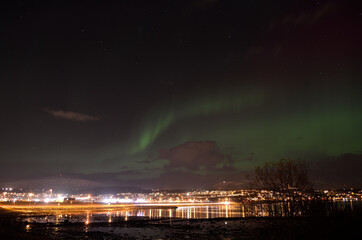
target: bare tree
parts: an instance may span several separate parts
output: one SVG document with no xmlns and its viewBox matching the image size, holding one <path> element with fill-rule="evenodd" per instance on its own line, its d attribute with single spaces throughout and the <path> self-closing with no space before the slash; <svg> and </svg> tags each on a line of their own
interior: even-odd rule
<svg viewBox="0 0 362 240">
<path fill-rule="evenodd" d="M 313 184 L 309 178 L 309 169 L 306 162 L 299 161 L 295 161 L 291 159 L 282 159 L 275 162 L 267 162 L 261 167 L 256 167 L 252 181 L 253 188 L 272 191 L 274 196 L 273 204 L 270 205 L 270 214 L 274 216 L 290 216 L 303 215 L 305 211 L 305 193 L 310 192 L 313 188 Z"/>
</svg>

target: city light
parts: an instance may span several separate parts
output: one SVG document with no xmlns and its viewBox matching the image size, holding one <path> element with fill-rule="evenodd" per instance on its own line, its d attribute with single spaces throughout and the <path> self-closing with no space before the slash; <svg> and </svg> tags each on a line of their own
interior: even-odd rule
<svg viewBox="0 0 362 240">
<path fill-rule="evenodd" d="M 42 203 L 52 206 L 56 204 L 59 206 L 64 206 L 80 204 L 84 204 L 98 206 L 99 204 L 110 205 L 138 205 L 169 206 L 181 206 L 213 204 L 228 205 L 244 202 L 282 201 L 288 201 L 289 197 L 284 197 L 283 193 L 263 190 L 200 190 L 181 193 L 164 192 L 160 191 L 145 193 L 125 193 L 98 195 L 84 194 L 77 194 L 55 193 L 51 190 L 38 192 L 31 191 L 27 192 L 23 190 L 21 192 L 13 188 L 11 192 L 5 190 L 10 188 L 2 188 L 4 192 L 0 192 L 0 202 L 8 202 L 15 206 L 20 205 L 27 202 Z M 345 191 L 323 190 L 317 190 L 313 193 L 309 193 L 295 192 L 295 194 L 305 200 L 311 200 L 316 199 L 338 201 L 361 201 L 362 197 L 362 191 L 351 190 Z"/>
</svg>

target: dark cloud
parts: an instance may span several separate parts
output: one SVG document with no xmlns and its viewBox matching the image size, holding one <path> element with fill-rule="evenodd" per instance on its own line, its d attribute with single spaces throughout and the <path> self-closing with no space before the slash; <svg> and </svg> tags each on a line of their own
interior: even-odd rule
<svg viewBox="0 0 362 240">
<path fill-rule="evenodd" d="M 141 160 L 137 162 L 139 163 L 148 164 L 148 163 L 152 163 L 152 160 Z"/>
<path fill-rule="evenodd" d="M 171 170 L 164 173 L 158 178 L 154 179 L 155 180 L 149 181 L 154 185 L 159 186 L 162 188 L 167 188 L 171 189 L 174 188 L 178 189 L 197 188 L 207 187 L 210 186 L 210 177 L 200 175 L 195 173 L 176 170 L 175 171 Z"/>
<path fill-rule="evenodd" d="M 115 172 L 104 172 L 88 174 L 73 174 L 75 173 L 62 174 L 64 175 L 72 177 L 75 177 L 83 179 L 99 181 L 103 181 L 107 180 L 108 181 L 118 181 L 119 178 L 123 176 L 131 177 L 133 176 L 137 176 L 143 173 L 141 171 L 133 170 L 125 170 L 128 168 L 123 168 L 123 170 Z"/>
<path fill-rule="evenodd" d="M 69 120 L 81 122 L 90 121 L 94 121 L 99 120 L 99 117 L 97 117 L 81 113 L 77 112 L 66 111 L 60 110 L 54 110 L 44 109 L 46 112 L 55 117 Z"/>
<path fill-rule="evenodd" d="M 248 173 L 244 171 L 224 172 L 220 173 L 220 172 L 214 174 L 210 173 L 205 175 L 181 170 L 170 170 L 166 171 L 158 177 L 153 179 L 143 179 L 138 182 L 151 187 L 157 186 L 161 188 L 176 189 L 196 189 L 194 188 L 212 189 L 216 188 L 221 189 L 229 189 L 234 185 L 234 189 L 247 186 L 248 181 L 246 177 Z"/>
<path fill-rule="evenodd" d="M 169 165 L 166 165 L 166 168 L 171 169 L 178 168 L 182 167 L 188 170 L 198 170 L 202 169 L 213 170 L 221 168 L 230 168 L 233 162 L 232 158 L 222 153 L 214 141 L 190 141 L 179 145 L 170 149 L 161 150 L 159 155 L 159 159 L 165 159 L 169 160 Z"/>
<path fill-rule="evenodd" d="M 345 186 L 361 188 L 362 186 L 362 177 L 361 173 L 362 165 L 362 155 L 352 154 L 344 154 L 337 157 L 327 157 L 322 160 L 314 162 L 311 167 L 311 174 L 313 178 L 316 182 L 317 187 L 319 185 L 329 187 L 335 187 L 340 188 Z"/>
</svg>

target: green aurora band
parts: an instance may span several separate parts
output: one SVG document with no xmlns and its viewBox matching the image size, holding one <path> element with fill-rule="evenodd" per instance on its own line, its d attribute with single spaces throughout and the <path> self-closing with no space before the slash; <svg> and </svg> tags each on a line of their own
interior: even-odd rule
<svg viewBox="0 0 362 240">
<path fill-rule="evenodd" d="M 162 114 L 155 114 L 143 124 L 147 127 L 142 131 L 137 144 L 132 149 L 132 153 L 137 153 L 146 150 L 157 138 L 161 134 L 174 123 L 180 121 L 201 116 L 205 116 L 226 113 L 237 113 L 244 109 L 258 106 L 263 103 L 263 91 L 259 89 L 249 89 L 240 91 L 228 90 L 226 94 L 221 92 L 212 94 L 212 95 L 209 94 L 194 101 L 188 100 L 190 99 L 183 100 L 179 107 L 174 108 L 164 111 L 156 111 L 156 113 L 163 112 L 167 112 Z M 155 124 L 146 124 L 150 122 Z"/>
<path fill-rule="evenodd" d="M 216 141 L 222 151 L 233 156 L 234 166 L 238 169 L 251 169 L 262 162 L 288 157 L 307 160 L 320 159 L 327 156 L 338 156 L 345 153 L 361 154 L 362 141 L 360 137 L 362 133 L 362 110 L 358 104 L 360 96 L 350 87 L 332 86 L 324 92 L 316 88 L 307 93 L 300 94 L 295 92 L 286 93 L 281 89 L 276 89 L 255 88 L 227 90 L 223 89 L 210 94 L 198 95 L 191 95 L 176 102 L 165 104 L 148 115 L 142 126 L 146 126 L 134 141 L 130 154 L 145 158 L 150 153 L 154 153 L 160 149 L 169 148 L 188 141 L 200 141 L 209 140 Z"/>
</svg>

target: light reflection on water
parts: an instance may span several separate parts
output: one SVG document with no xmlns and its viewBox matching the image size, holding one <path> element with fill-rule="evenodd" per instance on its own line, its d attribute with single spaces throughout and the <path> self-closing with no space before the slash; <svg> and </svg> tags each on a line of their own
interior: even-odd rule
<svg viewBox="0 0 362 240">
<path fill-rule="evenodd" d="M 145 208 L 139 209 L 135 208 L 131 209 L 109 209 L 106 211 L 93 211 L 89 210 L 82 212 L 71 213 L 64 211 L 43 212 L 40 214 L 35 213 L 37 212 L 26 213 L 27 217 L 25 221 L 29 222 L 62 224 L 63 223 L 73 223 L 82 222 L 87 225 L 93 222 L 108 222 L 108 223 L 120 221 L 127 221 L 131 219 L 153 219 L 166 218 L 173 219 L 177 218 L 188 219 L 198 219 L 221 218 L 253 217 L 268 216 L 268 212 L 264 209 L 263 205 L 254 206 L 252 205 L 223 205 L 195 206 L 186 206 L 175 208 Z"/>
<path fill-rule="evenodd" d="M 84 211 L 70 211 L 66 209 L 61 210 L 43 211 L 38 212 L 35 210 L 31 210 L 24 214 L 24 221 L 31 223 L 51 223 L 55 224 L 72 223 L 83 223 L 87 225 L 91 223 L 111 223 L 119 221 L 124 221 L 142 219 L 195 219 L 229 218 L 263 217 L 269 216 L 270 210 L 270 205 L 266 204 L 220 204 L 216 205 L 183 206 L 176 208 L 169 208 L 165 207 L 159 208 L 155 207 L 133 208 L 112 208 L 100 210 L 96 210 L 92 209 Z M 346 207 L 346 203 L 333 203 L 338 208 L 342 208 Z M 357 205 L 362 205 L 359 201 Z M 352 202 L 350 208 L 353 208 Z"/>
</svg>

